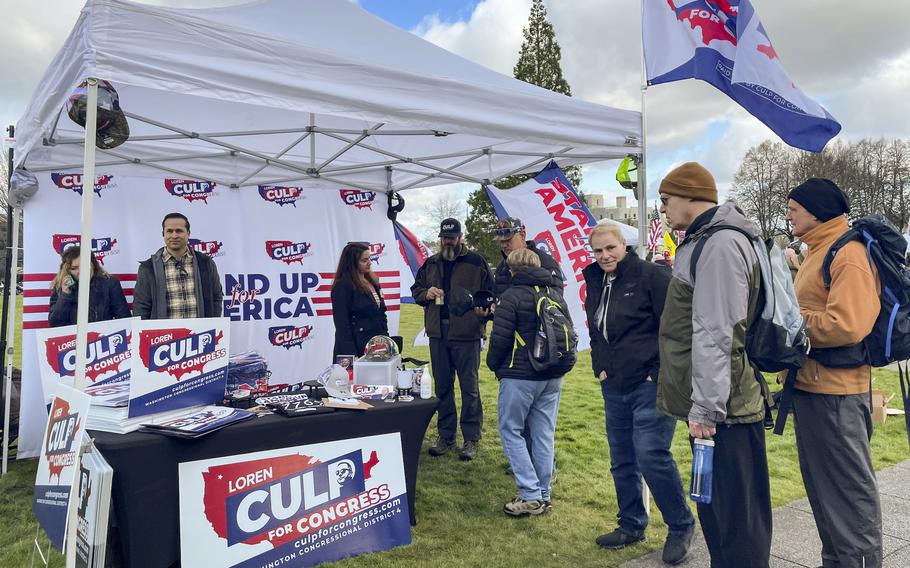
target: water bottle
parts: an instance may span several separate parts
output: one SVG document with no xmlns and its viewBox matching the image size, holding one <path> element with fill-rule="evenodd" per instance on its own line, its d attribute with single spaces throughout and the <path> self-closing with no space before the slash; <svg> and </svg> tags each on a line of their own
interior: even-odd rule
<svg viewBox="0 0 910 568">
<path fill-rule="evenodd" d="M 692 467 L 690 490 L 690 498 L 697 503 L 710 504 L 712 495 L 713 460 L 714 444 L 714 440 L 694 439 Z"/>
<path fill-rule="evenodd" d="M 433 380 L 428 368 L 424 367 L 421 379 L 419 394 L 421 399 L 428 399 L 432 397 L 432 382 Z"/>
</svg>

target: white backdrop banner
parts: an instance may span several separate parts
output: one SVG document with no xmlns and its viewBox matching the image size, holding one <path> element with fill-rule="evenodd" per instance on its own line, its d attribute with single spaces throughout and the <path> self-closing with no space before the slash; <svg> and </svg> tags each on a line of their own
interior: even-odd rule
<svg viewBox="0 0 910 568">
<path fill-rule="evenodd" d="M 161 219 L 169 212 L 185 213 L 191 223 L 191 246 L 215 258 L 224 289 L 224 315 L 231 319 L 230 352 L 237 353 L 256 348 L 268 361 L 272 382 L 289 383 L 312 379 L 331 362 L 334 334 L 330 296 L 332 281 L 342 247 L 353 241 L 369 243 L 389 311 L 390 333 L 398 330 L 400 254 L 382 195 L 346 188 L 311 187 L 304 182 L 279 186 L 226 187 L 204 180 L 108 175 L 101 166 L 95 186 L 93 250 L 108 272 L 120 279 L 131 306 L 138 264 L 162 246 Z M 79 241 L 82 180 L 77 170 L 38 173 L 41 190 L 25 206 L 24 241 L 23 387 L 19 447 L 19 457 L 37 456 L 46 415 L 38 370 L 35 330 L 47 327 L 50 284 L 59 267 L 59 252 Z"/>
<path fill-rule="evenodd" d="M 535 241 L 537 247 L 551 255 L 561 267 L 565 281 L 564 297 L 570 310 L 570 314 L 578 334 L 578 350 L 589 348 L 589 338 L 584 307 L 586 287 L 581 271 L 594 260 L 587 241 L 587 236 L 596 224 L 596 220 L 556 163 L 551 161 L 548 166 L 531 179 L 511 189 L 504 190 L 491 186 L 486 187 L 497 215 L 501 219 L 508 216 L 520 218 L 525 226 L 528 239 Z"/>
</svg>

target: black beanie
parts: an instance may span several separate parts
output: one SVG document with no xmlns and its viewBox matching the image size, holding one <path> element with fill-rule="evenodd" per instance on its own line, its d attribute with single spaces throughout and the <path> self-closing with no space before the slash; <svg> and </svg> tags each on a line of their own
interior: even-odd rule
<svg viewBox="0 0 910 568">
<path fill-rule="evenodd" d="M 810 178 L 789 192 L 788 198 L 794 200 L 822 222 L 828 221 L 842 214 L 849 213 L 850 209 L 849 201 L 845 193 L 831 180 L 820 178 Z"/>
</svg>

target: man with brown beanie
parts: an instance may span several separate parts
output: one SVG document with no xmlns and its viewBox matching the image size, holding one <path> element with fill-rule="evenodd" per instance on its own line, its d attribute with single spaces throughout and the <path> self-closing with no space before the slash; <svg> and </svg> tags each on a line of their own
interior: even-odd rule
<svg viewBox="0 0 910 568">
<path fill-rule="evenodd" d="M 867 362 L 863 340 L 872 330 L 880 309 L 878 278 L 870 266 L 863 244 L 858 241 L 849 242 L 837 251 L 830 266 L 831 282 L 827 290 L 823 284 L 822 265 L 833 243 L 849 229 L 845 214 L 850 210 L 847 196 L 831 180 L 812 178 L 790 191 L 787 217 L 794 235 L 808 245 L 808 252 L 793 283 L 812 346 L 808 359 L 797 375 L 793 398 L 797 446 L 801 472 L 822 544 L 823 567 L 880 567 L 882 563 L 882 532 L 880 504 L 869 444 L 872 433 L 870 397 L 871 369 Z"/>
<path fill-rule="evenodd" d="M 747 235 L 757 236 L 758 230 L 731 201 L 718 207 L 717 189 L 712 175 L 702 166 L 690 161 L 671 171 L 660 183 L 661 211 L 673 229 L 686 230 L 686 239 L 678 246 L 659 331 L 660 366 L 656 406 L 662 413 L 687 421 L 690 438 L 714 440 L 712 503 L 697 503 L 698 516 L 714 568 L 768 568 L 770 558 L 771 530 L 770 490 L 763 423 L 766 391 L 765 383 L 753 370 L 745 350 L 746 330 L 755 317 L 761 280 L 758 258 Z"/>
</svg>

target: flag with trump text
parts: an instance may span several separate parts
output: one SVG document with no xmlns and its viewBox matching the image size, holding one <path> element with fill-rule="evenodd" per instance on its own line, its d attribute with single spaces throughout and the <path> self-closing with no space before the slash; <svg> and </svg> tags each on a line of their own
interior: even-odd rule
<svg viewBox="0 0 910 568">
<path fill-rule="evenodd" d="M 578 350 L 588 349 L 589 339 L 584 308 L 586 288 L 581 270 L 594 261 L 588 242 L 588 235 L 596 224 L 596 220 L 557 164 L 552 161 L 533 178 L 511 189 L 505 190 L 490 186 L 486 188 L 498 218 L 513 217 L 520 218 L 525 227 L 527 239 L 535 242 L 538 249 L 553 257 L 562 270 L 564 282 L 563 294 L 578 335 Z"/>
<path fill-rule="evenodd" d="M 821 106 L 802 92 L 788 76 L 750 0 L 645 0 L 642 21 L 643 44 L 649 85 L 693 78 L 705 81 L 723 92 L 771 129 L 788 145 L 819 153 L 842 126 Z"/>
</svg>

